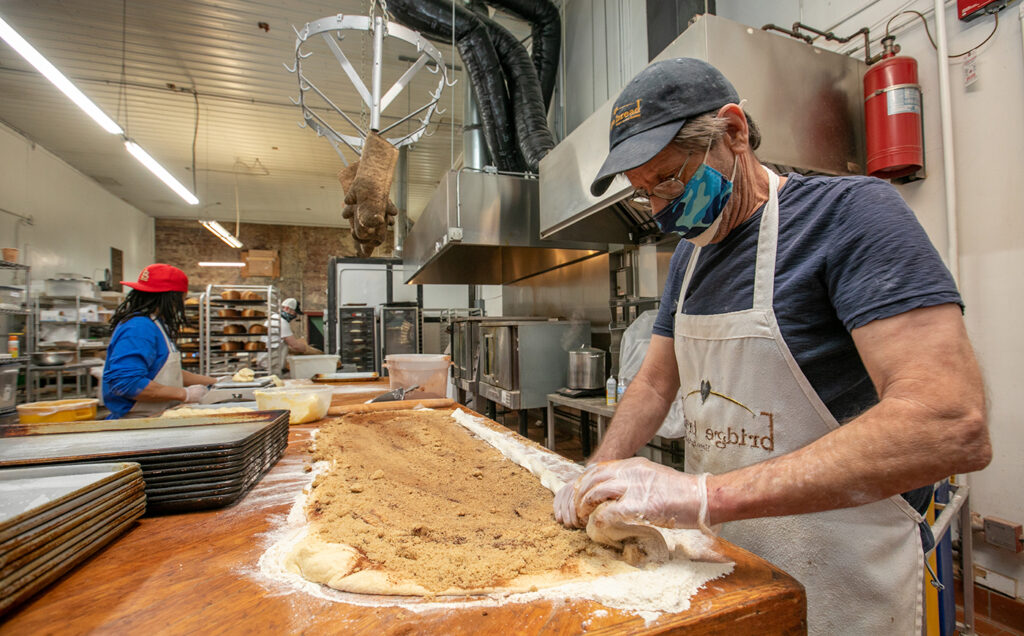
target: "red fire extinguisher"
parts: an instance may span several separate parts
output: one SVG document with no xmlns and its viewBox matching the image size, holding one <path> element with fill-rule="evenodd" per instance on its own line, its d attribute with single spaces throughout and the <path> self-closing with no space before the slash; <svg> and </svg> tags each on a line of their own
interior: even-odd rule
<svg viewBox="0 0 1024 636">
<path fill-rule="evenodd" d="M 881 61 L 869 67 L 864 77 L 865 120 L 867 140 L 867 175 L 885 179 L 894 179 L 912 175 L 924 166 L 921 90 L 918 80 L 916 59 L 908 56 L 897 56 L 898 48 L 893 46 L 894 38 L 888 37 L 883 40 L 884 50 Z"/>
</svg>

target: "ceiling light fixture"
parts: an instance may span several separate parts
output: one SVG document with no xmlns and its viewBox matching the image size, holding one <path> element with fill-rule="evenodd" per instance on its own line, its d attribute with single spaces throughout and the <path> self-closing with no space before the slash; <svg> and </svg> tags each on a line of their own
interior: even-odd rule
<svg viewBox="0 0 1024 636">
<path fill-rule="evenodd" d="M 240 268 L 245 266 L 245 263 L 241 262 L 200 262 L 197 264 L 201 267 L 223 267 Z"/>
<path fill-rule="evenodd" d="M 184 200 L 191 205 L 195 205 L 199 203 L 198 198 L 183 185 L 144 150 L 137 143 L 126 138 L 124 144 L 127 150 L 140 162 Z"/>
<path fill-rule="evenodd" d="M 234 248 L 240 248 L 243 246 L 242 242 L 229 232 L 218 222 L 214 220 L 199 220 L 200 224 L 219 238 L 225 243 Z"/>
<path fill-rule="evenodd" d="M 123 134 L 122 128 L 108 116 L 92 101 L 86 96 L 64 75 L 6 22 L 0 17 L 0 37 L 87 114 L 108 133 L 115 134 Z"/>
<path fill-rule="evenodd" d="M 199 203 L 198 198 L 188 190 L 137 144 L 126 137 L 123 129 L 82 92 L 73 83 L 5 21 L 0 17 L 0 37 L 108 133 L 122 135 L 126 149 L 137 159 L 188 203 L 194 205 Z"/>
</svg>

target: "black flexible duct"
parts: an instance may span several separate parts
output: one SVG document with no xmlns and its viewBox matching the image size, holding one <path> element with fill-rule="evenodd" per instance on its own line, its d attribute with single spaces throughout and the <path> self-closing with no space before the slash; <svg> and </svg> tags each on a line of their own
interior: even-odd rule
<svg viewBox="0 0 1024 636">
<path fill-rule="evenodd" d="M 485 0 L 489 5 L 503 10 L 531 24 L 532 30 L 532 58 L 540 82 L 545 113 L 550 104 L 556 80 L 561 44 L 561 24 L 559 11 L 550 0 Z"/>
<path fill-rule="evenodd" d="M 430 36 L 451 41 L 454 26 L 455 42 L 472 85 L 479 105 L 487 146 L 496 167 L 504 171 L 520 171 L 524 168 L 515 142 L 509 116 L 510 105 L 499 58 L 482 21 L 471 11 L 457 3 L 453 6 L 451 0 L 388 0 L 388 10 L 399 23 Z"/>
<path fill-rule="evenodd" d="M 517 142 L 528 170 L 536 173 L 541 159 L 554 147 L 555 143 L 546 120 L 540 85 L 535 69 L 525 48 L 507 29 L 489 18 L 481 15 L 479 19 L 486 25 L 487 31 L 501 62 L 511 99 Z"/>
</svg>

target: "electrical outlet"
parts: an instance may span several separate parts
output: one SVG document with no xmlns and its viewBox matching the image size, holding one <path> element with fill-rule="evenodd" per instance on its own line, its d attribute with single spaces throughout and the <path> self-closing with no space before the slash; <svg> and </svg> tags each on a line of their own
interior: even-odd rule
<svg viewBox="0 0 1024 636">
<path fill-rule="evenodd" d="M 1017 553 L 1024 550 L 1024 531 L 1022 525 L 994 517 L 984 517 L 984 529 L 985 541 L 990 544 Z"/>
</svg>

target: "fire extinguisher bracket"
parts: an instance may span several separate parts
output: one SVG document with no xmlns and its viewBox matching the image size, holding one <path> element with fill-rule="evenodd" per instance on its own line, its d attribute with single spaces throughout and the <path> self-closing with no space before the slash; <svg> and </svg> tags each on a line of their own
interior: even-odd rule
<svg viewBox="0 0 1024 636">
<path fill-rule="evenodd" d="M 872 94 L 865 98 L 865 102 L 873 98 L 891 91 L 903 89 L 915 89 L 921 94 L 922 90 L 919 84 L 898 84 L 875 90 Z"/>
</svg>

